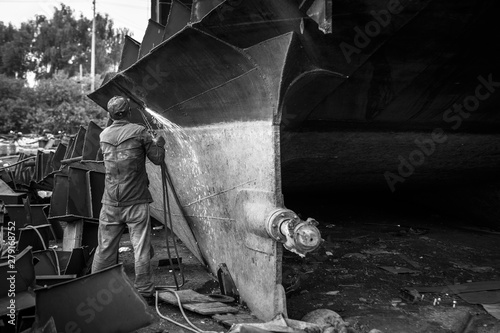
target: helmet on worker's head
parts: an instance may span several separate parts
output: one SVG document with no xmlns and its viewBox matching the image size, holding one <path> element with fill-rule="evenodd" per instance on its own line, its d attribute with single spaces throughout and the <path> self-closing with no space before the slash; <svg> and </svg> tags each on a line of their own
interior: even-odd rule
<svg viewBox="0 0 500 333">
<path fill-rule="evenodd" d="M 123 119 L 127 117 L 129 112 L 130 112 L 130 104 L 127 98 L 120 96 L 114 96 L 108 101 L 107 108 L 111 118 L 114 120 L 118 120 Z"/>
</svg>

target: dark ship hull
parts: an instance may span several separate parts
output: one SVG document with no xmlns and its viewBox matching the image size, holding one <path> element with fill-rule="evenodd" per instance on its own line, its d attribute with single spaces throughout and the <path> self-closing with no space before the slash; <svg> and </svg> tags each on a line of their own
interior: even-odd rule
<svg viewBox="0 0 500 333">
<path fill-rule="evenodd" d="M 499 27 L 492 24 L 495 1 L 344 1 L 332 3 L 328 1 L 248 0 L 222 2 L 214 7 L 203 1 L 194 2 L 191 9 L 173 1 L 165 26 L 151 20 L 142 43 L 127 39 L 119 72 L 89 96 L 104 109 L 109 98 L 117 94 L 128 96 L 134 102 L 136 122 L 155 121 L 143 110 L 152 110 L 180 126 L 183 130 L 155 127 L 168 140 L 166 162 L 172 181 L 170 195 L 173 203 L 174 231 L 214 275 L 222 264 L 226 265 L 234 280 L 242 299 L 259 318 L 270 319 L 277 313 L 286 312 L 285 293 L 281 284 L 281 245 L 268 229 L 273 211 L 284 207 L 283 192 L 375 188 L 387 191 L 455 184 L 490 184 L 500 163 L 499 104 L 500 72 L 498 68 L 499 45 L 495 42 Z M 154 199 L 152 215 L 163 222 L 161 174 L 159 168 L 148 165 Z M 477 36 L 483 36 L 488 42 L 480 42 Z"/>
</svg>

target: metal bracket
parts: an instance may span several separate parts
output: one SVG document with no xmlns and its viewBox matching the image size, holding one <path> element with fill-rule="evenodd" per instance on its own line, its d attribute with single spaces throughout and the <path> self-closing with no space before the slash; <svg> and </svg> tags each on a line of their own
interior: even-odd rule
<svg viewBox="0 0 500 333">
<path fill-rule="evenodd" d="M 305 221 L 301 220 L 292 210 L 281 208 L 272 212 L 266 222 L 266 231 L 272 238 L 284 244 L 285 248 L 290 251 L 296 253 L 301 256 L 316 249 L 322 241 L 320 232 L 316 227 L 318 222 L 310 218 Z"/>
<path fill-rule="evenodd" d="M 239 293 L 237 288 L 229 272 L 229 270 L 225 263 L 221 263 L 217 272 L 217 275 L 222 296 L 223 295 L 233 297 L 237 301 L 239 301 Z"/>
</svg>

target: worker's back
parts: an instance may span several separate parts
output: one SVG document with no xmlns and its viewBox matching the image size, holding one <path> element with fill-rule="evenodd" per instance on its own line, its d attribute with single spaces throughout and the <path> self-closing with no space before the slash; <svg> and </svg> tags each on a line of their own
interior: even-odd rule
<svg viewBox="0 0 500 333">
<path fill-rule="evenodd" d="M 149 182 L 145 166 L 145 161 L 148 149 L 151 147 L 152 138 L 144 127 L 140 125 L 131 123 L 125 120 L 117 120 L 100 134 L 100 143 L 104 158 L 104 162 L 106 170 L 105 187 L 102 203 L 115 206 L 126 206 L 140 203 L 153 202 L 152 198 L 148 188 Z M 152 163 L 159 164 L 158 160 Z"/>
</svg>

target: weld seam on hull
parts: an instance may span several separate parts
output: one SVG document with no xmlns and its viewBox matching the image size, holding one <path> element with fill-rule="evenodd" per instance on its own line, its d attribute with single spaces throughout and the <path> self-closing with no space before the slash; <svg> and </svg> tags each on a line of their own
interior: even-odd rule
<svg viewBox="0 0 500 333">
<path fill-rule="evenodd" d="M 172 216 L 185 217 L 203 218 L 208 219 L 214 219 L 227 221 L 236 222 L 236 220 L 231 218 L 222 217 L 210 216 L 189 215 L 184 215 L 171 213 Z M 151 207 L 151 209 L 156 211 L 163 212 L 163 211 L 164 210 L 153 207 Z"/>
<path fill-rule="evenodd" d="M 258 179 L 252 179 L 245 182 L 227 189 L 199 199 L 192 202 L 188 204 L 183 206 L 184 207 L 188 207 L 192 205 L 208 199 L 225 193 L 232 190 L 250 183 L 255 181 Z"/>
<path fill-rule="evenodd" d="M 190 215 L 186 215 L 186 217 L 204 218 L 205 219 L 215 219 L 227 221 L 236 222 L 236 220 L 231 218 L 220 217 L 210 216 L 206 216 Z"/>
<path fill-rule="evenodd" d="M 305 17 L 297 17 L 295 18 L 286 19 L 268 20 L 255 21 L 249 22 L 245 22 L 225 25 L 228 27 L 237 26 L 249 26 L 257 24 L 265 24 L 269 23 L 282 22 L 299 21 Z"/>
<path fill-rule="evenodd" d="M 224 86 L 231 82 L 243 77 L 253 71 L 258 69 L 259 68 L 255 67 L 243 73 L 242 74 L 231 79 L 221 84 L 211 88 L 198 94 L 178 103 L 162 111 L 162 112 L 166 112 L 178 106 L 188 102 L 197 98 L 205 94 Z"/>
</svg>

